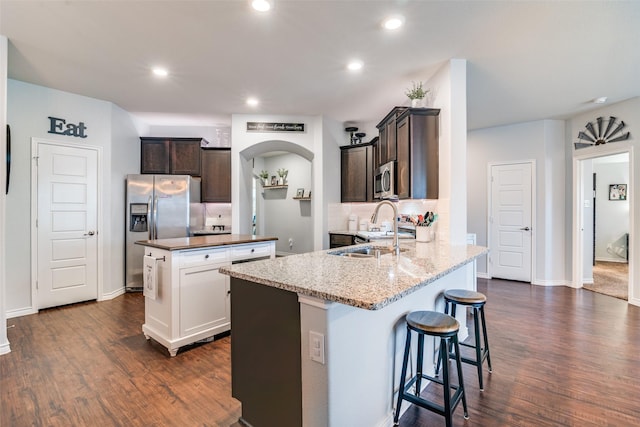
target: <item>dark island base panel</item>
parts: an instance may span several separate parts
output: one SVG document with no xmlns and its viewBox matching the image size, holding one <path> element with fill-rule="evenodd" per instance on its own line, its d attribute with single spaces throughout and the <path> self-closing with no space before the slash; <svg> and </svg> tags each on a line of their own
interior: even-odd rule
<svg viewBox="0 0 640 427">
<path fill-rule="evenodd" d="M 232 371 L 232 395 L 242 403 L 242 419 L 253 426 L 301 427 L 302 423 L 302 408 L 300 310 L 297 294 L 231 277 L 231 306 L 232 342 L 231 349 Z"/>
</svg>

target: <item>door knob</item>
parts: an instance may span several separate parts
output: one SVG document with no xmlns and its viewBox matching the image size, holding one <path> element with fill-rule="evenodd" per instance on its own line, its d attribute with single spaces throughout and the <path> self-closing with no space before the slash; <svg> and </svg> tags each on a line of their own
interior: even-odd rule
<svg viewBox="0 0 640 427">
<path fill-rule="evenodd" d="M 90 232 L 83 234 L 86 236 L 92 236 L 96 233 L 93 231 L 88 231 Z"/>
<path fill-rule="evenodd" d="M 526 231 L 530 231 L 530 228 L 528 227 L 523 227 L 525 228 L 520 228 L 520 230 Z"/>
</svg>

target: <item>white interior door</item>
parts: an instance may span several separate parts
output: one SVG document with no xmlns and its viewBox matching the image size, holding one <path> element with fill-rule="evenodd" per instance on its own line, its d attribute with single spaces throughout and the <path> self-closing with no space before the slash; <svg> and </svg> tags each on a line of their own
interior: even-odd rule
<svg viewBox="0 0 640 427">
<path fill-rule="evenodd" d="M 36 219 L 37 233 L 37 270 L 36 274 L 37 294 L 37 305 L 39 309 L 95 299 L 98 293 L 97 286 L 97 174 L 98 154 L 96 150 L 40 142 L 35 145 L 35 155 L 37 159 L 37 215 Z"/>
<path fill-rule="evenodd" d="M 532 268 L 532 170 L 531 163 L 512 164 L 491 166 L 491 211 L 489 220 L 490 236 L 490 276 L 519 281 L 531 282 Z"/>
</svg>

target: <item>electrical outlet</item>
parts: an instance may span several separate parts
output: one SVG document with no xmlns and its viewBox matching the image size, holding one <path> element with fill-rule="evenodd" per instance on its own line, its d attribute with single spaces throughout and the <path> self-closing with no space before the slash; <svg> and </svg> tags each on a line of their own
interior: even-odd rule
<svg viewBox="0 0 640 427">
<path fill-rule="evenodd" d="M 321 364 L 325 364 L 324 345 L 324 335 L 320 333 L 312 331 L 309 331 L 309 351 L 310 359 L 317 362 Z"/>
<path fill-rule="evenodd" d="M 295 241 L 291 238 L 288 239 L 289 247 L 292 248 L 294 243 L 294 242 Z"/>
</svg>

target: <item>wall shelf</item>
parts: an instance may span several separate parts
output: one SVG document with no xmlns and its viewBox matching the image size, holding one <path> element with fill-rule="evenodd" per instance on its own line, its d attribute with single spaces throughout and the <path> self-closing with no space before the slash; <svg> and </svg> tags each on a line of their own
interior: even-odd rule
<svg viewBox="0 0 640 427">
<path fill-rule="evenodd" d="M 263 189 L 268 190 L 280 189 L 284 189 L 288 188 L 288 185 L 269 185 L 267 186 L 263 185 Z"/>
<path fill-rule="evenodd" d="M 294 200 L 306 201 L 310 201 L 311 199 L 311 197 L 293 197 Z"/>
</svg>

